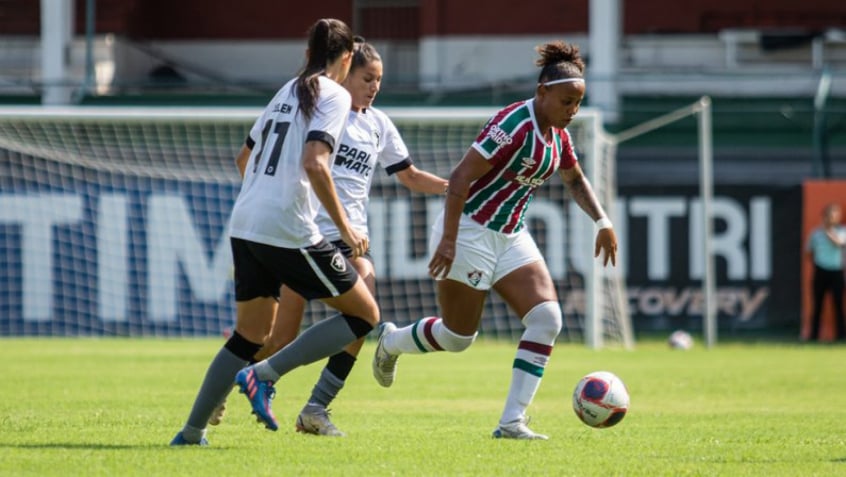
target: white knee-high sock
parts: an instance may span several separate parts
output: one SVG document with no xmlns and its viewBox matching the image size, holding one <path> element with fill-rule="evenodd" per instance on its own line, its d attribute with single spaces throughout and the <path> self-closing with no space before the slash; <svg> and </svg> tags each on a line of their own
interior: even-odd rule
<svg viewBox="0 0 846 477">
<path fill-rule="evenodd" d="M 521 338 L 512 369 L 512 379 L 504 410 L 500 420 L 501 425 L 524 418 L 526 409 L 531 403 L 538 389 L 556 339 L 562 325 L 561 309 L 557 302 L 543 302 L 536 306 L 525 315 L 522 321 L 526 328 Z"/>
<path fill-rule="evenodd" d="M 457 352 L 462 351 L 471 345 L 475 339 L 476 335 L 466 336 L 457 334 L 448 329 L 439 317 L 425 317 L 408 326 L 396 330 L 385 336 L 383 343 L 384 349 L 391 354 L 412 353 L 416 354 L 434 351 L 448 351 Z"/>
</svg>

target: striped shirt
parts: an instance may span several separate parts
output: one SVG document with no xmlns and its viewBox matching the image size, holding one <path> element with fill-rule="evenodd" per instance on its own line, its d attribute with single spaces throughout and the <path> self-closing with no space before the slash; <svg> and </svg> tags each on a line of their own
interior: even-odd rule
<svg viewBox="0 0 846 477">
<path fill-rule="evenodd" d="M 472 145 L 493 167 L 490 171 L 472 183 L 463 213 L 489 229 L 508 234 L 520 231 L 524 225 L 524 216 L 537 188 L 544 183 L 558 170 L 572 168 L 578 161 L 567 129 L 551 128 L 551 140 L 547 141 L 538 127 L 534 115 L 533 98 L 507 106 L 490 119 Z"/>
</svg>

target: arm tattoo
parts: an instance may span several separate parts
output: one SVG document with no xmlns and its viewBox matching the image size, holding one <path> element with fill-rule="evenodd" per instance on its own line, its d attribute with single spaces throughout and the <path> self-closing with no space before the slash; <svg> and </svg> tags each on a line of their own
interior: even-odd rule
<svg viewBox="0 0 846 477">
<path fill-rule="evenodd" d="M 573 198 L 583 211 L 584 211 L 595 221 L 606 215 L 596 196 L 590 184 L 584 175 L 579 175 L 579 177 L 567 183 L 568 187 Z"/>
</svg>

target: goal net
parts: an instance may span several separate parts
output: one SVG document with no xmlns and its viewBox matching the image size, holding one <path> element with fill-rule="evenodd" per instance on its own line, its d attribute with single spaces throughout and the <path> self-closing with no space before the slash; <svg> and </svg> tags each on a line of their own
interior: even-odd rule
<svg viewBox="0 0 846 477">
<path fill-rule="evenodd" d="M 9 108 L 0 108 L 0 255 L 5 265 L 0 273 L 0 335 L 214 335 L 233 325 L 234 313 L 231 261 L 226 224 L 241 183 L 233 160 L 260 110 L 256 108 Z M 603 269 L 593 257 L 593 224 L 569 197 L 560 179 L 541 187 L 526 217 L 556 282 L 565 318 L 562 340 L 585 342 L 596 347 L 616 343 L 631 347 L 632 337 L 622 273 L 617 269 Z M 442 204 L 442 198 L 413 194 L 376 167 L 370 204 L 371 246 L 377 273 L 377 296 L 385 320 L 403 324 L 438 313 L 434 284 L 427 274 L 429 228 Z M 418 167 L 447 177 L 495 109 L 488 108 L 385 108 L 400 130 Z M 614 147 L 604 134 L 598 112 L 584 109 L 569 128 L 582 163 L 604 206 L 613 212 L 615 199 Z M 493 292 L 484 311 L 481 334 L 516 339 L 522 332 L 522 324 Z M 303 326 L 328 315 L 326 308 L 317 301 L 310 306 Z"/>
</svg>

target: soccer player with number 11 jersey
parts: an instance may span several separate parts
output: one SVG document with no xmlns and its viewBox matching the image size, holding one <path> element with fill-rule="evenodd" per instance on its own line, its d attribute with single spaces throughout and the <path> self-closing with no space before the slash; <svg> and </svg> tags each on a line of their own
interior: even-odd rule
<svg viewBox="0 0 846 477">
<path fill-rule="evenodd" d="M 234 205 L 230 225 L 230 233 L 233 256 L 237 321 L 234 332 L 211 362 L 185 424 L 170 443 L 174 446 L 207 445 L 206 428 L 215 408 L 223 402 L 235 382 L 250 403 L 256 416 L 271 430 L 278 430 L 278 424 L 270 406 L 275 393 L 274 383 L 293 369 L 335 354 L 351 343 L 368 334 L 379 321 L 378 305 L 362 279 L 345 256 L 322 236 L 315 221 L 318 205 L 325 208 L 354 257 L 363 255 L 369 247 L 368 238 L 352 226 L 336 193 L 329 168 L 345 125 L 351 104 L 350 94 L 340 85 L 349 73 L 355 38 L 346 23 L 336 19 L 320 19 L 310 27 L 306 64 L 300 74 L 280 89 L 257 120 L 238 156 L 247 165 L 240 193 Z M 341 313 L 313 325 L 282 350 L 254 365 L 246 367 L 260 348 L 272 325 L 276 310 L 276 299 L 283 283 L 308 299 L 319 299 Z"/>
<path fill-rule="evenodd" d="M 371 106 L 380 90 L 383 73 L 382 59 L 376 49 L 360 37 L 356 37 L 350 73 L 342 84 L 352 97 L 352 106 L 332 169 L 332 175 L 338 196 L 354 228 L 369 238 L 367 208 L 373 175 L 378 173 L 377 166 L 397 178 L 405 186 L 416 193 L 442 194 L 446 191 L 447 180 L 415 167 L 405 144 L 396 127 L 385 113 Z M 360 338 L 329 358 L 307 402 L 297 418 L 296 429 L 301 432 L 324 436 L 340 437 L 345 435 L 330 420 L 328 407 L 343 387 L 365 340 Z M 280 291 L 279 304 L 272 330 L 263 347 L 256 355 L 257 360 L 264 359 L 294 340 L 299 332 L 306 303 L 305 299 L 286 285 Z M 362 256 L 354 257 L 350 249 L 341 239 L 338 229 L 325 209 L 319 209 L 316 221 L 322 235 L 340 249 L 350 261 L 375 297 L 376 282 L 375 269 L 369 250 Z M 225 409 L 222 403 L 212 416 L 211 425 L 219 423 Z M 243 175 L 246 164 L 242 160 L 238 165 Z"/>
</svg>

